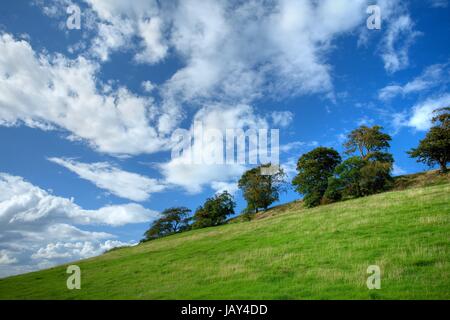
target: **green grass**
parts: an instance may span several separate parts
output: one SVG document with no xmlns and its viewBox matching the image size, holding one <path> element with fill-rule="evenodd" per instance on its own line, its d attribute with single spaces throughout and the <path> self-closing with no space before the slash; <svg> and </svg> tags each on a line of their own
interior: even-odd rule
<svg viewBox="0 0 450 320">
<path fill-rule="evenodd" d="M 271 210 L 269 214 L 249 222 L 242 222 L 180 234 L 129 248 L 114 250 L 99 257 L 77 262 L 82 271 L 82 289 L 69 291 L 66 287 L 66 266 L 59 267 L 0 280 L 0 299 L 450 299 L 450 185 L 447 181 L 436 185 L 391 192 L 307 210 L 297 203 Z M 382 271 L 381 290 L 368 290 L 366 286 L 366 270 L 369 265 L 379 265 Z"/>
</svg>

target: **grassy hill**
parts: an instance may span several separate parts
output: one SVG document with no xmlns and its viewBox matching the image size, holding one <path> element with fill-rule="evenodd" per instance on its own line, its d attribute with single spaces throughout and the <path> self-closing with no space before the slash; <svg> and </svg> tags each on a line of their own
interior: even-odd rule
<svg viewBox="0 0 450 320">
<path fill-rule="evenodd" d="M 432 173 L 397 178 L 395 191 L 306 210 L 299 201 L 275 208 L 259 215 L 253 221 L 233 223 L 218 227 L 192 231 L 149 242 L 135 247 L 115 250 L 98 257 L 78 262 L 82 272 L 82 289 L 69 291 L 66 287 L 66 266 L 59 267 L 0 280 L 0 299 L 264 299 L 450 299 L 450 176 L 439 177 Z M 366 286 L 366 270 L 369 265 L 379 265 L 382 271 L 381 290 L 368 290 Z"/>
</svg>

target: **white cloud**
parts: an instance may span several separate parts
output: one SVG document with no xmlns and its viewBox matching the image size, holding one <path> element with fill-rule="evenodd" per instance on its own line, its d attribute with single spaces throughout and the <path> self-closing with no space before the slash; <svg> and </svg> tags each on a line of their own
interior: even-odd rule
<svg viewBox="0 0 450 320">
<path fill-rule="evenodd" d="M 65 167 L 80 176 L 80 178 L 90 181 L 98 187 L 102 189 L 106 190 L 119 197 L 135 201 L 144 201 L 149 199 L 151 193 L 159 192 L 165 190 L 165 185 L 156 179 L 149 178 L 138 174 L 125 171 L 105 162 L 88 164 L 75 161 L 70 159 L 56 158 L 49 158 L 48 160 Z"/>
<path fill-rule="evenodd" d="M 151 93 L 156 87 L 156 85 L 152 83 L 153 82 L 147 80 L 147 81 L 142 82 L 142 88 L 146 91 L 144 92 Z"/>
<path fill-rule="evenodd" d="M 146 222 L 158 214 L 154 211 L 146 209 L 137 204 L 116 205 L 108 206 L 95 210 L 86 210 L 81 208 L 70 199 L 54 196 L 42 189 L 31 184 L 20 177 L 8 175 L 4 173 L 0 173 L 0 221 L 5 224 L 2 226 L 10 225 L 32 223 L 45 221 L 58 222 L 65 222 L 69 221 L 80 224 L 104 224 L 114 226 L 125 225 L 123 224 Z"/>
<path fill-rule="evenodd" d="M 183 117 L 181 104 L 204 104 L 205 99 L 219 99 L 223 102 L 248 103 L 263 94 L 277 96 L 329 92 L 333 90 L 331 72 L 331 67 L 327 62 L 327 54 L 333 49 L 332 42 L 340 36 L 365 25 L 367 0 L 343 0 L 303 1 L 281 0 L 270 2 L 251 1 L 247 2 L 195 1 L 166 2 L 139 0 L 126 3 L 122 1 L 84 0 L 90 7 L 85 9 L 97 17 L 96 34 L 92 43 L 92 51 L 103 60 L 107 60 L 111 52 L 119 50 L 133 50 L 136 61 L 154 64 L 160 62 L 170 54 L 176 55 L 185 64 L 161 87 L 163 96 L 162 115 L 159 120 L 158 130 L 165 133 L 173 129 Z M 133 45 L 133 38 L 138 38 L 139 46 Z"/>
<path fill-rule="evenodd" d="M 246 167 L 244 164 L 206 164 L 203 162 L 196 164 L 188 158 L 188 152 L 179 157 L 175 158 L 166 163 L 159 165 L 167 183 L 183 187 L 189 192 L 194 193 L 201 192 L 203 186 L 213 183 L 224 182 L 234 182 L 245 171 Z M 225 138 L 227 129 L 241 129 L 245 131 L 249 128 L 256 129 L 267 129 L 268 125 L 265 119 L 254 114 L 253 108 L 247 105 L 228 106 L 220 104 L 200 109 L 194 117 L 194 122 L 202 123 L 204 132 L 211 129 L 218 130 Z M 196 140 L 193 142 L 192 151 L 197 148 L 201 149 L 202 155 L 208 154 L 217 147 L 214 141 L 207 142 L 203 142 Z M 194 130 L 192 126 L 191 132 Z"/>
<path fill-rule="evenodd" d="M 138 53 L 135 58 L 139 62 L 154 64 L 162 60 L 166 55 L 168 50 L 168 46 L 163 43 L 162 44 L 161 25 L 162 23 L 160 17 L 154 17 L 144 21 L 140 21 L 138 26 L 140 31 L 140 34 L 143 39 L 142 44 L 144 50 Z"/>
<path fill-rule="evenodd" d="M 68 260 L 72 261 L 89 258 L 103 253 L 108 250 L 119 247 L 135 245 L 135 242 L 125 242 L 114 240 L 108 240 L 104 242 L 94 242 L 90 241 L 78 242 L 61 242 L 49 243 L 44 247 L 39 248 L 36 252 L 32 254 L 31 258 L 35 260 Z"/>
<path fill-rule="evenodd" d="M 141 62 L 154 63 L 158 62 L 164 58 L 167 51 L 167 47 L 162 41 L 162 27 L 161 22 L 158 16 L 159 12 L 157 1 L 147 0 L 136 0 L 126 3 L 122 1 L 108 0 L 85 0 L 89 5 L 93 13 L 97 18 L 97 35 L 92 42 L 91 52 L 103 61 L 108 60 L 111 53 L 124 48 L 128 49 L 133 48 L 132 41 L 135 36 L 141 39 L 141 47 L 143 51 L 139 53 L 135 56 L 136 61 Z"/>
<path fill-rule="evenodd" d="M 292 112 L 288 111 L 275 111 L 271 113 L 271 115 L 272 121 L 274 126 L 285 127 L 286 127 L 292 122 L 294 118 L 294 114 Z"/>
<path fill-rule="evenodd" d="M 49 243 L 62 242 L 66 243 L 87 242 L 91 243 L 98 251 L 90 250 L 94 254 L 112 243 L 107 241 L 116 237 L 112 234 L 105 232 L 82 230 L 79 226 L 94 225 L 122 226 L 126 224 L 147 222 L 157 217 L 158 213 L 136 204 L 115 205 L 107 206 L 94 210 L 86 210 L 75 204 L 74 200 L 55 196 L 44 190 L 26 181 L 20 177 L 0 173 L 0 248 L 1 252 L 0 259 L 0 276 L 8 275 L 33 270 L 56 263 L 67 262 L 74 256 L 70 252 L 65 256 L 60 256 L 54 261 L 49 261 L 44 264 L 40 256 L 34 256 L 38 261 L 31 261 L 32 255 L 37 252 L 39 248 L 46 247 Z M 59 260 L 65 257 L 65 261 Z"/>
<path fill-rule="evenodd" d="M 98 92 L 95 79 L 99 66 L 82 58 L 72 61 L 62 57 L 55 59 L 43 56 L 39 61 L 27 43 L 21 43 L 22 48 L 5 62 L 9 65 L 18 65 L 12 57 L 25 51 L 31 68 L 22 68 L 27 79 L 33 74 L 43 75 L 41 83 L 51 83 L 56 89 L 49 90 L 45 84 L 31 86 L 32 103 L 27 107 L 23 92 L 13 92 L 12 85 L 5 87 L 2 95 L 8 96 L 9 113 L 0 117 L 4 124 L 23 122 L 34 127 L 48 125 L 64 128 L 72 133 L 72 138 L 88 141 L 97 150 L 110 153 L 140 154 L 166 150 L 169 146 L 166 138 L 186 117 L 186 106 L 194 105 L 200 108 L 218 101 L 227 105 L 249 104 L 261 95 L 278 97 L 320 93 L 333 98 L 332 69 L 328 57 L 334 48 L 333 42 L 340 37 L 351 33 L 365 25 L 367 0 L 340 0 L 308 1 L 279 0 L 272 3 L 253 1 L 248 2 L 194 1 L 187 0 L 174 3 L 139 0 L 126 3 L 122 1 L 87 0 L 89 16 L 95 15 L 95 35 L 90 47 L 101 60 L 107 60 L 111 52 L 122 50 L 134 51 L 136 61 L 153 64 L 161 62 L 170 54 L 179 59 L 183 66 L 176 71 L 172 77 L 158 87 L 162 100 L 158 107 L 151 98 L 135 96 L 124 88 L 106 92 Z M 396 48 L 398 34 L 407 27 L 397 22 L 390 25 L 384 51 L 389 54 Z M 381 1 L 384 15 L 392 12 L 398 1 Z M 19 43 L 10 39 L 5 46 L 13 47 Z M 80 74 L 63 80 L 62 74 Z M 15 88 L 24 88 L 23 82 L 14 84 Z M 90 102 L 82 109 L 80 101 Z M 289 119 L 279 119 L 282 126 Z M 34 84 L 35 80 L 26 79 L 27 83 Z M 137 37 L 139 45 L 134 45 Z"/>
<path fill-rule="evenodd" d="M 450 94 L 445 94 L 441 96 L 436 98 L 430 98 L 422 102 L 415 105 L 412 109 L 412 114 L 410 118 L 407 123 L 408 126 L 413 127 L 417 130 L 423 131 L 428 130 L 431 126 L 431 120 L 433 116 L 433 111 L 436 109 L 448 106 L 450 105 Z"/>
<path fill-rule="evenodd" d="M 230 183 L 217 181 L 213 181 L 211 184 L 211 188 L 216 191 L 214 192 L 217 194 L 221 193 L 225 191 L 233 195 L 238 191 L 238 187 L 237 183 L 233 182 Z"/>
<path fill-rule="evenodd" d="M 164 148 L 164 141 L 152 126 L 152 122 L 159 113 L 153 104 L 152 99 L 137 96 L 121 86 L 112 93 L 110 87 L 97 81 L 98 65 L 80 57 L 75 60 L 70 60 L 60 55 L 37 55 L 26 41 L 18 41 L 8 34 L 1 34 L 0 39 L 0 101 L 0 125 L 17 125 L 22 123 L 28 126 L 49 130 L 61 127 L 71 133 L 70 139 L 87 141 L 91 146 L 99 151 L 115 154 L 134 154 L 155 152 Z"/>
<path fill-rule="evenodd" d="M 424 91 L 447 82 L 450 75 L 450 71 L 448 64 L 438 64 L 432 65 L 426 68 L 422 74 L 410 81 L 403 85 L 397 85 L 395 84 L 387 86 L 381 89 L 378 94 L 378 98 L 385 101 L 393 98 L 398 95 L 405 96 L 412 93 Z"/>
<path fill-rule="evenodd" d="M 17 259 L 13 257 L 10 257 L 10 255 L 11 253 L 6 250 L 0 250 L 0 265 L 8 265 L 17 263 Z"/>
<path fill-rule="evenodd" d="M 402 127 L 411 127 L 419 131 L 426 131 L 432 126 L 431 120 L 433 116 L 433 111 L 439 108 L 445 107 L 450 105 L 450 94 L 447 93 L 442 95 L 429 98 L 416 104 L 407 112 L 398 113 L 393 115 L 393 126 L 398 130 Z"/>
<path fill-rule="evenodd" d="M 408 14 L 404 14 L 393 19 L 389 24 L 383 39 L 381 50 L 381 55 L 384 62 L 384 67 L 390 74 L 406 68 L 409 64 L 409 49 L 415 40 L 421 33 L 414 30 L 414 23 Z"/>
</svg>

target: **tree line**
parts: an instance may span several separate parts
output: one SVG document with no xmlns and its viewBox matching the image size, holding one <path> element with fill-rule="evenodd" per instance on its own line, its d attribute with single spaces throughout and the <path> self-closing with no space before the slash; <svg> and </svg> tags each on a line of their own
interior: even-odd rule
<svg viewBox="0 0 450 320">
<path fill-rule="evenodd" d="M 392 172 L 394 160 L 389 150 L 392 137 L 382 131 L 382 127 L 377 125 L 369 127 L 363 125 L 349 133 L 344 144 L 344 155 L 348 157 L 344 161 L 342 157 L 334 148 L 318 147 L 300 157 L 297 163 L 297 174 L 292 181 L 292 185 L 297 192 L 303 196 L 304 205 L 308 208 L 348 199 L 362 197 L 388 190 L 393 186 Z M 209 198 L 192 214 L 191 210 L 185 207 L 174 207 L 166 209 L 161 213 L 161 217 L 152 223 L 149 229 L 145 232 L 143 241 L 147 241 L 189 230 L 221 225 L 225 223 L 228 217 L 235 214 L 236 204 L 232 195 L 225 191 Z M 238 181 L 238 185 L 248 206 L 242 211 L 242 216 L 249 220 L 260 210 L 267 210 L 271 204 L 279 200 L 280 193 L 286 190 L 288 185 L 284 171 L 281 167 L 270 175 L 261 174 L 263 169 L 270 167 L 271 163 L 261 165 L 245 172 Z M 433 125 L 419 145 L 407 152 L 413 158 L 431 167 L 439 165 L 441 173 L 448 173 L 447 165 L 450 160 L 450 107 L 446 107 L 435 110 L 432 120 Z"/>
</svg>

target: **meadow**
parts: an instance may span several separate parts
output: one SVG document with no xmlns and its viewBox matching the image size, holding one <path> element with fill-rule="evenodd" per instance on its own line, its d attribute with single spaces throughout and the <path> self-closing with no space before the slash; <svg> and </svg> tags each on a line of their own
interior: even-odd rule
<svg viewBox="0 0 450 320">
<path fill-rule="evenodd" d="M 438 183 L 412 185 L 406 179 L 399 185 L 398 190 L 305 210 L 299 201 L 272 209 L 247 222 L 237 220 L 222 226 L 191 231 L 148 242 L 134 247 L 117 249 L 94 258 L 76 262 L 81 269 L 81 290 L 68 290 L 66 286 L 66 265 L 0 280 L 0 299 L 450 299 L 450 183 L 448 177 Z M 381 290 L 369 290 L 366 285 L 367 269 L 371 264 L 381 267 Z"/>
</svg>

